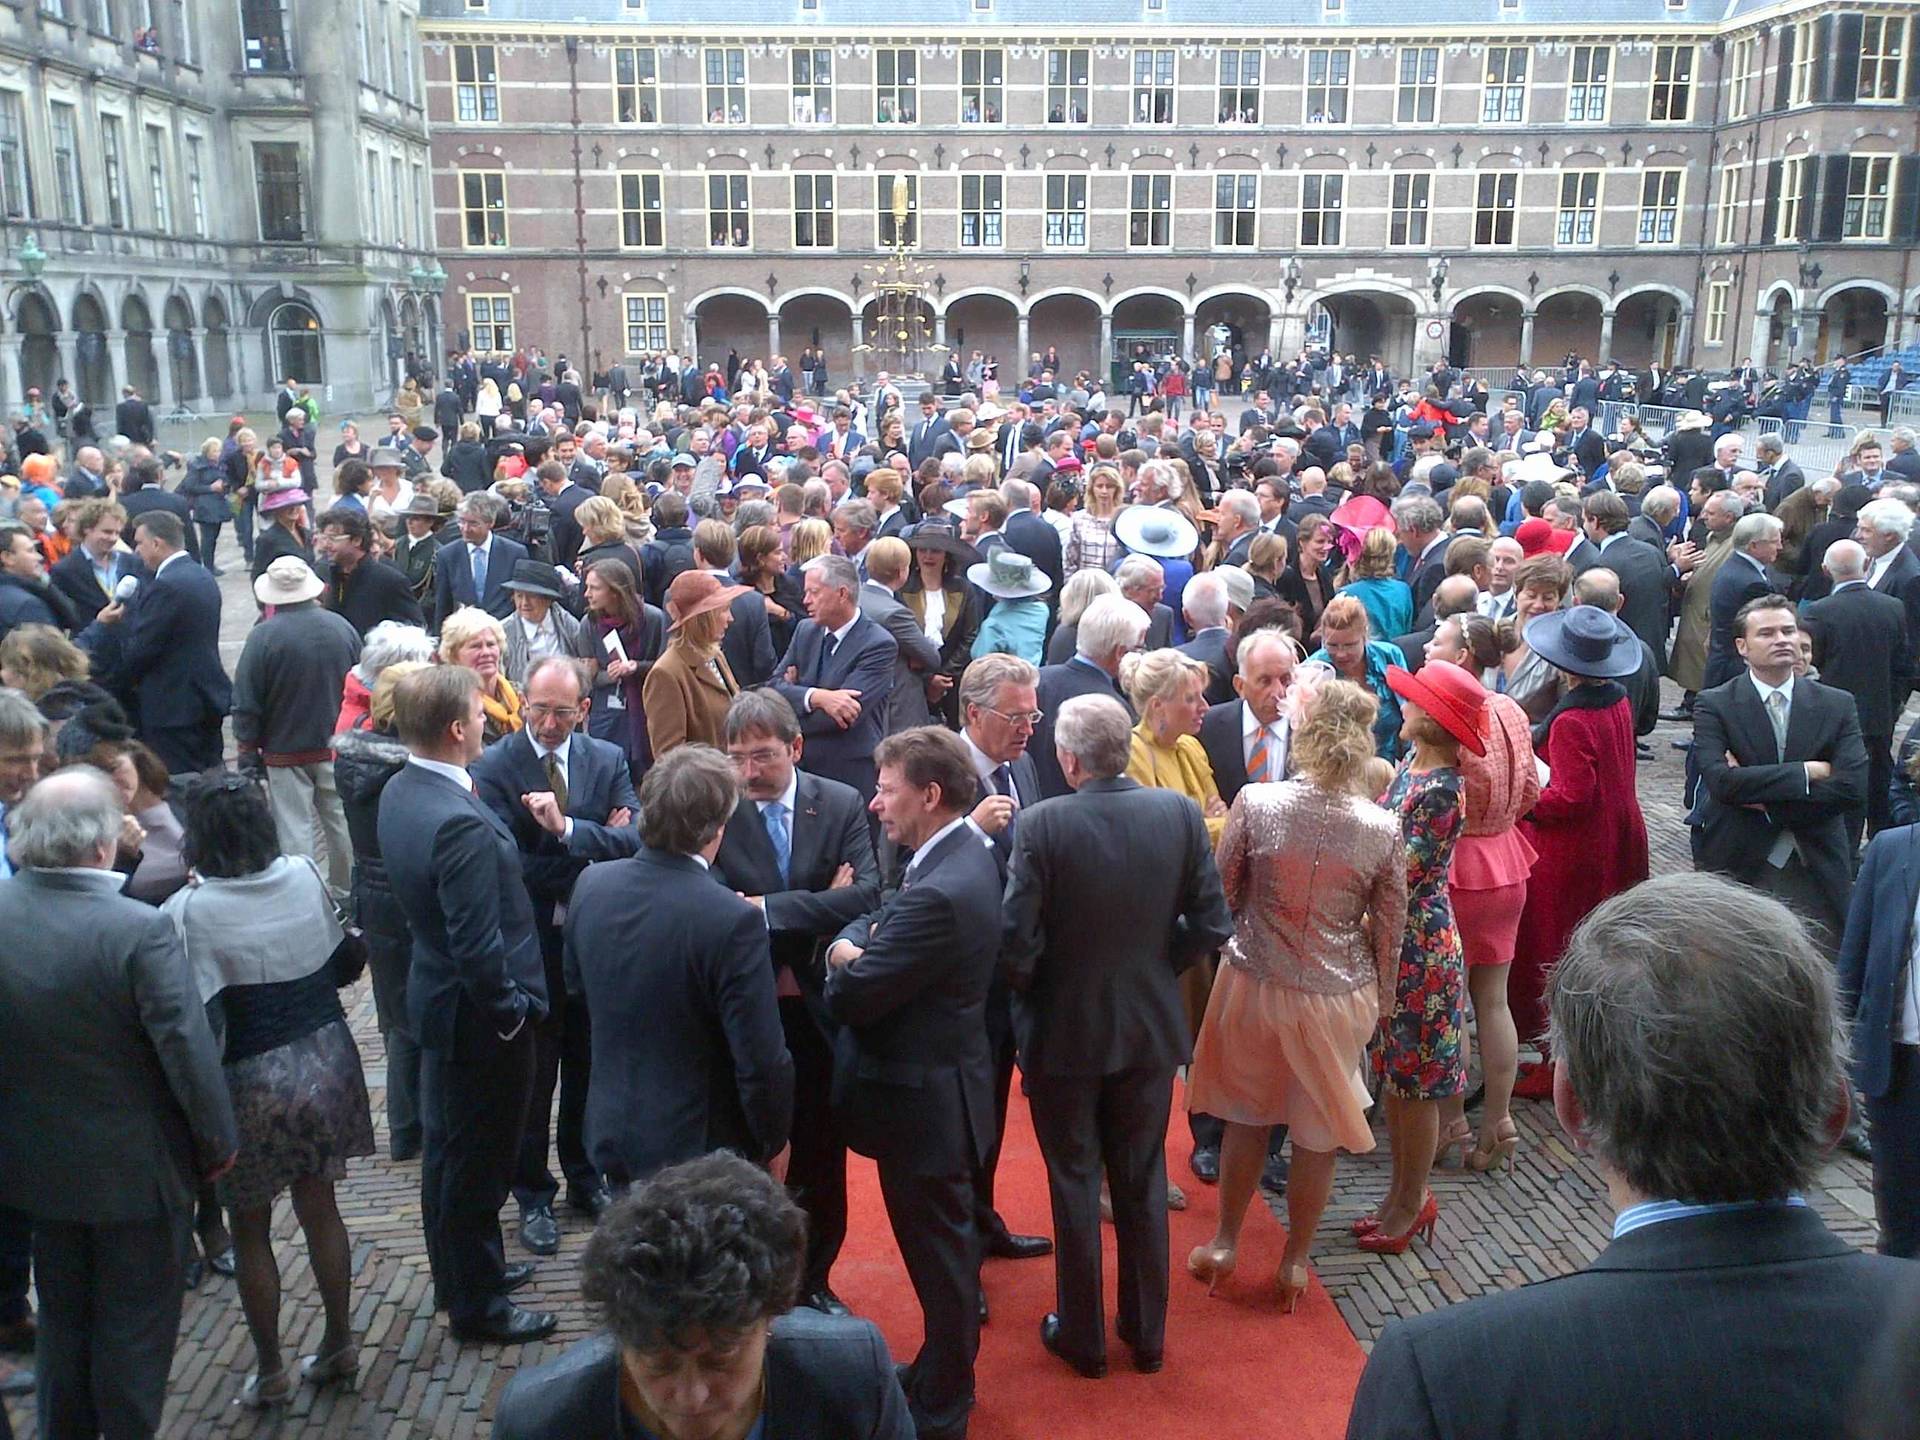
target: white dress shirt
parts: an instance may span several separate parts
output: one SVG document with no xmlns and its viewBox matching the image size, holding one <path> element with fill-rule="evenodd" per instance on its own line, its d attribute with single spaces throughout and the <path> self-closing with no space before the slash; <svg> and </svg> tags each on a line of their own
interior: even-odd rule
<svg viewBox="0 0 1920 1440">
<path fill-rule="evenodd" d="M 923 589 L 923 631 L 935 646 L 941 646 L 944 642 L 947 605 L 944 588 Z"/>
<path fill-rule="evenodd" d="M 1277 781 L 1286 777 L 1290 745 L 1290 723 L 1283 713 L 1269 726 L 1263 726 L 1251 705 L 1243 703 L 1243 763 L 1250 765 L 1260 736 L 1265 733 L 1269 738 L 1270 762 L 1270 780 Z"/>
<path fill-rule="evenodd" d="M 464 767 L 426 758 L 418 755 L 409 755 L 408 763 L 421 768 L 451 781 L 469 793 L 474 793 L 475 787 L 470 775 Z"/>
<path fill-rule="evenodd" d="M 1870 588 L 1878 589 L 1882 579 L 1891 566 L 1902 547 L 1896 545 L 1884 555 L 1870 561 L 1867 569 L 1866 582 Z"/>
<path fill-rule="evenodd" d="M 912 876 L 924 859 L 928 855 L 956 829 L 970 823 L 967 816 L 963 814 L 943 826 L 915 849 L 913 856 L 903 872 L 903 885 L 907 878 Z"/>
</svg>

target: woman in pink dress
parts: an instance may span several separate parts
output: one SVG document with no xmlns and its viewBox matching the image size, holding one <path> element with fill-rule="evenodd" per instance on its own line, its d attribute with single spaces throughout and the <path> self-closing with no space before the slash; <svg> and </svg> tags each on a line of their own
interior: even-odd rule
<svg viewBox="0 0 1920 1440">
<path fill-rule="evenodd" d="M 1504 1162 L 1510 1170 L 1520 1140 L 1509 1110 L 1519 1054 L 1516 1028 L 1507 1001 L 1507 984 L 1535 851 L 1517 824 L 1539 798 L 1540 782 L 1526 712 L 1508 696 L 1494 693 L 1487 698 L 1486 754 L 1461 753 L 1461 768 L 1465 785 L 1465 826 L 1454 855 L 1449 884 L 1456 926 L 1461 938 L 1482 1063 L 1485 1093 L 1478 1138 L 1464 1115 L 1464 1095 L 1441 1100 L 1440 1156 L 1458 1143 L 1466 1167 L 1482 1172 Z M 1501 644 L 1496 624 L 1482 616 L 1453 616 L 1439 623 L 1425 650 L 1426 661 L 1448 661 L 1477 676 L 1498 668 Z"/>
<path fill-rule="evenodd" d="M 1219 868 L 1237 930 L 1221 957 L 1189 1072 L 1189 1107 L 1225 1120 L 1220 1167 L 1220 1215 L 1215 1238 L 1191 1252 L 1187 1268 L 1212 1289 L 1233 1272 L 1244 1216 L 1265 1162 L 1269 1131 L 1276 1122 L 1289 1125 L 1292 1143 L 1286 1249 L 1276 1282 L 1283 1311 L 1291 1311 L 1308 1282 L 1307 1257 L 1332 1186 L 1338 1150 L 1361 1153 L 1374 1148 L 1360 1063 L 1380 1015 L 1381 994 L 1391 999 L 1406 923 L 1405 861 L 1397 818 L 1359 793 L 1374 756 L 1372 732 L 1378 701 L 1354 682 L 1330 680 L 1300 700 L 1289 757 L 1296 780 L 1246 785 L 1237 796 L 1218 845 Z"/>
</svg>

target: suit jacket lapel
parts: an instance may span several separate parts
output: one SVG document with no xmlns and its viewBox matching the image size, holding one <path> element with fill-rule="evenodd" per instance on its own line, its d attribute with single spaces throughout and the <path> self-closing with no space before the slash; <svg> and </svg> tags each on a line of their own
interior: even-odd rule
<svg viewBox="0 0 1920 1440">
<path fill-rule="evenodd" d="M 1786 741 L 1781 759 L 1783 763 L 1813 758 L 1814 738 L 1812 731 L 1819 718 L 1815 713 L 1816 699 L 1805 681 L 1796 683 L 1789 708 Z"/>
<path fill-rule="evenodd" d="M 1748 674 L 1742 674 L 1733 684 L 1735 734 L 1729 737 L 1737 746 L 1743 746 L 1749 753 L 1747 763 L 1774 763 L 1777 754 L 1771 721 Z"/>
<path fill-rule="evenodd" d="M 790 838 L 789 877 L 797 877 L 809 872 L 824 839 L 820 813 L 817 782 L 804 772 L 798 772 L 795 796 L 795 813 L 789 817 Z M 768 850 L 771 855 L 771 841 L 766 841 Z"/>
</svg>

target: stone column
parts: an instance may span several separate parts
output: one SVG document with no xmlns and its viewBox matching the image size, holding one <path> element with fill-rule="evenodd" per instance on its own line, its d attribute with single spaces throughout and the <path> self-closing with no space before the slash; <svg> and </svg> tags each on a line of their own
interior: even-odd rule
<svg viewBox="0 0 1920 1440">
<path fill-rule="evenodd" d="M 72 331 L 61 331 L 55 334 L 57 379 L 64 377 L 72 383 L 77 392 L 79 386 L 77 343 L 77 334 Z M 15 394 L 18 390 L 8 393 Z"/>
<path fill-rule="evenodd" d="M 111 420 L 111 406 L 118 401 L 120 388 L 129 382 L 130 373 L 128 363 L 129 349 L 127 332 L 118 328 L 105 332 L 113 373 L 108 378 L 108 399 L 106 419 Z"/>
<path fill-rule="evenodd" d="M 1287 352 L 1283 349 L 1284 323 L 1278 311 L 1270 309 L 1268 340 L 1268 350 L 1277 363 Z"/>
<path fill-rule="evenodd" d="M 698 325 L 696 315 L 690 310 L 683 315 L 683 351 L 690 363 L 699 368 L 698 339 Z"/>
<path fill-rule="evenodd" d="M 1519 364 L 1524 367 L 1531 367 L 1532 361 L 1536 315 L 1536 311 L 1530 308 L 1523 311 L 1519 344 Z"/>
<path fill-rule="evenodd" d="M 779 314 L 775 311 L 769 313 L 767 321 L 768 347 L 767 361 L 770 367 L 773 357 L 781 352 L 781 328 Z"/>
<path fill-rule="evenodd" d="M 180 397 L 175 394 L 170 341 L 162 347 L 163 351 L 161 362 L 156 368 L 159 394 L 155 397 L 147 397 L 155 402 L 163 414 L 175 408 L 180 402 Z M 154 341 L 149 340 L 147 344 L 150 352 Z"/>
<path fill-rule="evenodd" d="M 1615 310 L 1610 306 L 1603 310 L 1603 314 L 1599 342 L 1595 358 L 1602 361 L 1612 353 L 1615 318 Z"/>
<path fill-rule="evenodd" d="M 850 321 L 851 349 L 851 363 L 853 374 L 862 378 L 865 373 L 865 355 L 861 348 L 865 343 L 863 316 L 857 309 L 851 314 Z"/>
<path fill-rule="evenodd" d="M 1690 352 L 1694 315 L 1691 308 L 1682 308 L 1679 313 L 1675 334 L 1674 353 L 1669 364 L 1676 365 L 1692 364 L 1692 358 Z"/>
<path fill-rule="evenodd" d="M 933 344 L 938 347 L 945 347 L 947 343 L 947 323 L 944 311 L 934 313 L 933 319 Z"/>
<path fill-rule="evenodd" d="M 1182 318 L 1181 344 L 1183 358 L 1195 359 L 1195 315 L 1190 312 L 1184 312 Z"/>
<path fill-rule="evenodd" d="M 192 349 L 195 393 L 187 402 L 192 409 L 201 413 L 210 412 L 213 407 L 206 362 L 205 333 L 201 327 L 193 327 L 187 331 Z"/>
<path fill-rule="evenodd" d="M 1100 329 L 1099 352 L 1094 372 L 1098 375 L 1110 374 L 1113 361 L 1113 332 L 1112 317 L 1110 313 L 1102 313 L 1100 317 Z"/>
<path fill-rule="evenodd" d="M 1030 314 L 1023 310 L 1017 317 L 1017 353 L 1011 368 L 1013 372 L 1006 383 L 1006 388 L 1010 391 L 1018 390 L 1019 378 L 1025 374 L 1030 348 Z"/>
<path fill-rule="evenodd" d="M 23 338 L 17 332 L 0 335 L 0 394 L 8 397 L 23 396 L 27 385 L 21 369 L 23 344 Z"/>
</svg>

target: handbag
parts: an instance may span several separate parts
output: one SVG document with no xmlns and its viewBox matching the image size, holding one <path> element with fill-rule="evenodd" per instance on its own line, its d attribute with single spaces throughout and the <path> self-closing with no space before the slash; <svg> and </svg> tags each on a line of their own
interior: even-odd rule
<svg viewBox="0 0 1920 1440">
<path fill-rule="evenodd" d="M 364 931 L 355 918 L 335 900 L 317 866 L 310 856 L 302 856 L 326 896 L 342 935 L 329 960 L 329 970 L 336 988 L 344 988 L 356 982 L 364 972 L 370 960 L 370 946 Z"/>
</svg>

